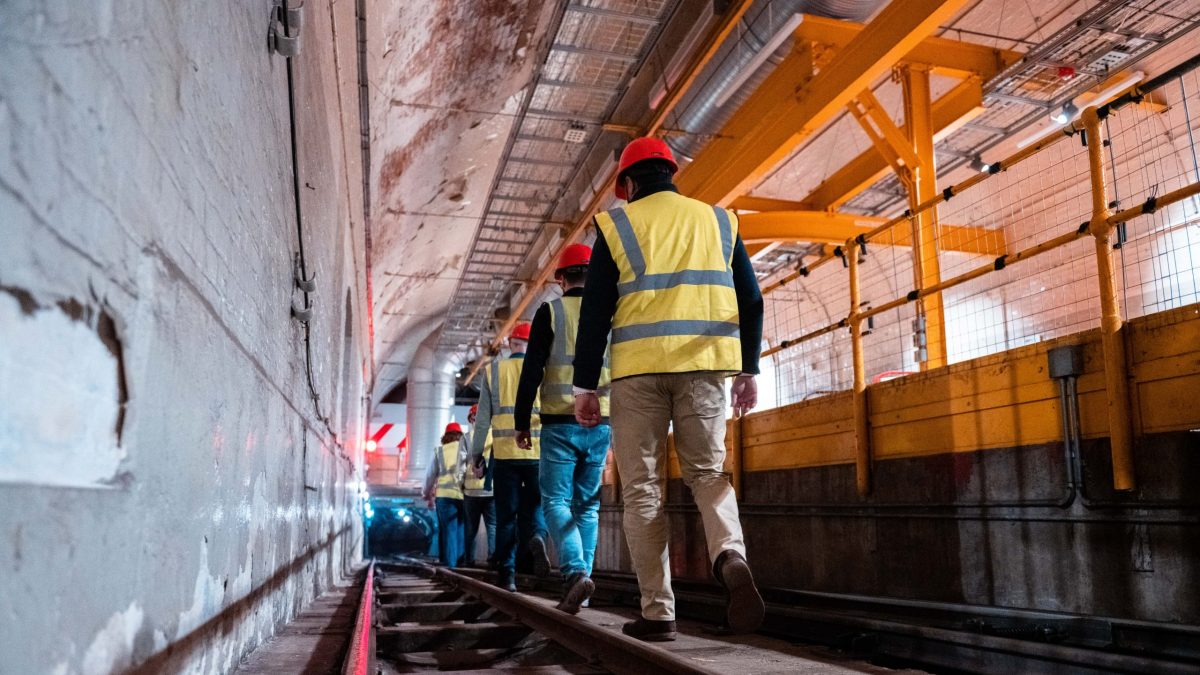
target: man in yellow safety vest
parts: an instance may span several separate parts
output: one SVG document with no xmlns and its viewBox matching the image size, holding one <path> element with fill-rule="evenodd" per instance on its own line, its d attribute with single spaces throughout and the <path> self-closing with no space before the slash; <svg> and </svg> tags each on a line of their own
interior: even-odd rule
<svg viewBox="0 0 1200 675">
<path fill-rule="evenodd" d="M 761 346 L 763 302 L 753 269 L 737 230 L 736 214 L 677 194 L 672 178 L 678 167 L 667 144 L 656 138 L 637 138 L 626 147 L 619 161 L 616 194 L 629 204 L 595 216 L 598 231 L 582 302 L 574 366 L 575 413 L 582 426 L 596 426 L 603 417 L 597 392 L 611 330 L 611 422 L 615 456 L 623 487 L 625 532 L 640 587 L 642 617 L 623 626 L 624 633 L 645 640 L 673 640 L 676 634 L 674 599 L 668 565 L 668 526 L 661 485 L 668 468 L 664 448 L 669 426 L 673 431 L 682 475 L 700 511 L 714 576 L 726 587 L 726 623 L 733 632 L 753 632 L 760 626 L 765 609 L 748 567 L 735 494 L 723 471 L 727 377 L 732 376 L 733 413 L 740 415 L 757 404 L 756 375 Z"/>
<path fill-rule="evenodd" d="M 517 391 L 530 329 L 528 322 L 515 326 L 509 337 L 510 355 L 507 359 L 495 359 L 485 371 L 472 443 L 472 464 L 482 466 L 486 440 L 490 431 L 493 443 L 492 450 L 493 491 L 496 514 L 496 560 L 499 586 L 514 592 L 518 549 L 528 551 L 533 569 L 538 576 L 548 576 L 550 567 L 546 544 L 546 525 L 542 513 L 538 476 L 540 453 L 540 424 L 534 422 L 531 447 L 523 449 L 517 445 L 514 418 Z"/>
<path fill-rule="evenodd" d="M 587 602 L 595 588 L 591 575 L 597 539 L 600 483 L 611 439 L 608 421 L 607 371 L 601 377 L 601 424 L 591 428 L 582 427 L 575 418 L 572 387 L 573 367 L 579 311 L 592 250 L 584 244 L 574 244 L 564 249 L 554 275 L 563 289 L 563 296 L 542 305 L 534 316 L 529 344 L 518 390 L 515 421 L 518 443 L 522 448 L 531 446 L 531 412 L 536 399 L 540 399 L 541 443 L 540 481 L 543 511 L 558 554 L 559 570 L 567 583 L 559 609 L 574 615 Z"/>
<path fill-rule="evenodd" d="M 450 422 L 446 427 L 440 446 L 435 453 L 427 474 L 424 494 L 427 501 L 434 502 L 439 529 L 438 534 L 439 563 L 447 567 L 453 568 L 458 566 L 463 554 L 463 534 L 464 526 L 462 485 L 466 469 L 467 449 L 462 442 L 463 430 L 457 422 Z"/>
</svg>

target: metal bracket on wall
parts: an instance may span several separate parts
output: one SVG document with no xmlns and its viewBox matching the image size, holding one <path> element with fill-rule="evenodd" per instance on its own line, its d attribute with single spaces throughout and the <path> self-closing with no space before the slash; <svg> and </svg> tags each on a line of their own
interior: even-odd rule
<svg viewBox="0 0 1200 675">
<path fill-rule="evenodd" d="M 303 2 L 294 7 L 289 7 L 285 1 L 272 7 L 272 16 L 268 36 L 268 45 L 270 50 L 285 57 L 290 58 L 299 54 L 301 50 L 301 31 L 303 24 Z"/>
</svg>

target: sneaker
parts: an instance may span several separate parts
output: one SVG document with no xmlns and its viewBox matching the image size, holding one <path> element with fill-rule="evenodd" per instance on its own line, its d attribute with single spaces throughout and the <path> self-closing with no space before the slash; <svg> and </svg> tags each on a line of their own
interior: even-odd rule
<svg viewBox="0 0 1200 675">
<path fill-rule="evenodd" d="M 550 572 L 550 562 L 548 556 L 545 540 L 539 535 L 534 535 L 530 540 L 528 547 L 532 558 L 532 562 L 535 575 L 542 578 L 549 576 Z"/>
<path fill-rule="evenodd" d="M 590 607 L 590 598 L 587 598 L 583 600 L 583 601 L 580 605 L 581 608 L 586 608 Z"/>
<path fill-rule="evenodd" d="M 675 620 L 651 620 L 640 618 L 626 623 L 622 626 L 622 632 L 626 635 L 643 641 L 656 642 L 674 641 L 677 636 Z"/>
<path fill-rule="evenodd" d="M 496 585 L 501 588 L 510 592 L 516 592 L 517 588 L 516 585 L 514 572 L 502 570 L 498 572 Z"/>
<path fill-rule="evenodd" d="M 735 634 L 753 633 L 759 629 L 765 616 L 765 605 L 754 583 L 750 568 L 744 557 L 736 551 L 728 550 L 721 553 L 714 565 L 714 575 L 726 589 L 727 611 L 726 621 L 729 628 Z"/>
<path fill-rule="evenodd" d="M 572 615 L 579 613 L 580 609 L 588 600 L 595 589 L 595 584 L 588 576 L 582 573 L 576 573 L 569 577 L 562 601 L 555 608 Z"/>
</svg>

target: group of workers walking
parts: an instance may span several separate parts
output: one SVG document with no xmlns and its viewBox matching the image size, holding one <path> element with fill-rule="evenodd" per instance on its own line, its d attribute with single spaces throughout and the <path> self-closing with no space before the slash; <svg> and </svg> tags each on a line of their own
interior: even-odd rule
<svg viewBox="0 0 1200 675">
<path fill-rule="evenodd" d="M 628 205 L 596 215 L 596 246 L 572 245 L 563 250 L 555 275 L 564 295 L 539 307 L 531 324 L 519 324 L 508 337 L 511 355 L 488 366 L 469 444 L 448 429 L 439 456 L 448 487 L 463 475 L 490 476 L 496 523 L 494 562 L 500 586 L 514 591 L 518 552 L 528 556 L 534 573 L 548 575 L 547 536 L 552 539 L 566 587 L 558 609 L 576 614 L 595 590 L 591 576 L 597 538 L 600 476 L 611 445 L 622 484 L 624 529 L 641 591 L 641 618 L 623 625 L 623 633 L 648 641 L 676 639 L 674 598 L 670 581 L 667 516 L 664 511 L 667 434 L 673 432 L 682 475 L 700 511 L 713 573 L 726 590 L 726 627 L 738 633 L 755 631 L 765 611 L 748 566 L 735 494 L 723 470 L 727 377 L 735 416 L 754 408 L 763 316 L 762 297 L 733 212 L 679 195 L 672 179 L 678 167 L 665 142 L 642 137 L 628 144 L 621 156 L 615 193 Z M 439 520 L 443 511 L 438 478 Z"/>
</svg>

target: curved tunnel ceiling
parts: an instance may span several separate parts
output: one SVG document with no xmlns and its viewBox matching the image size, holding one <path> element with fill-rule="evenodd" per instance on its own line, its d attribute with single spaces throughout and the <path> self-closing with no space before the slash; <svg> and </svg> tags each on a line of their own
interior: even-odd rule
<svg viewBox="0 0 1200 675">
<path fill-rule="evenodd" d="M 403 378 L 417 345 L 440 326 L 459 276 L 525 88 L 529 83 L 548 30 L 554 3 L 549 0 L 481 0 L 467 3 L 448 0 L 377 4 L 369 21 L 368 50 L 371 143 L 372 281 L 375 319 L 376 401 Z"/>
</svg>

